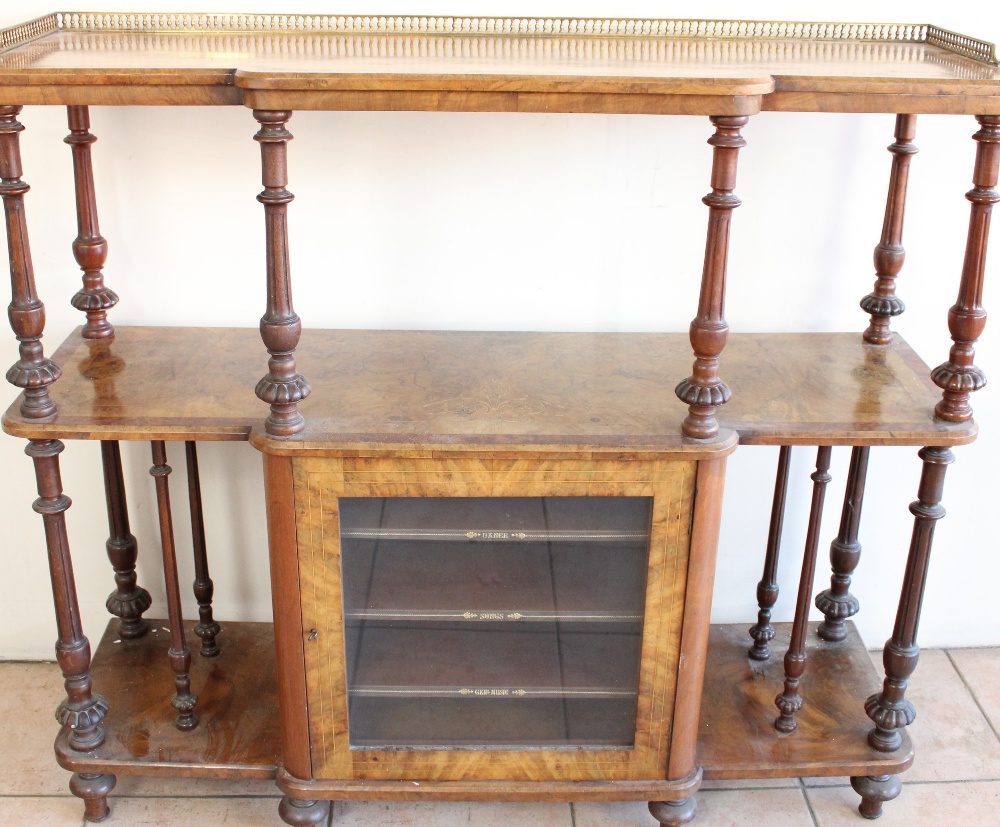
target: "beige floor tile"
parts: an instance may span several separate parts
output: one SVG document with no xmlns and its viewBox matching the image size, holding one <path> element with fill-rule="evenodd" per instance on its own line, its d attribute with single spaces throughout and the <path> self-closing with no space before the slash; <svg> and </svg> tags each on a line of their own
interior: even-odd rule
<svg viewBox="0 0 1000 827">
<path fill-rule="evenodd" d="M 332 822 L 338 827 L 432 827 L 512 827 L 571 827 L 572 819 L 568 803 L 485 803 L 439 802 L 337 802 Z"/>
<path fill-rule="evenodd" d="M 907 695 L 914 703 L 917 711 L 917 719 L 910 728 L 916 755 L 913 767 L 902 776 L 906 782 L 1000 779 L 1000 742 L 943 650 L 923 650 L 917 669 L 910 680 Z M 881 671 L 881 655 L 873 652 L 873 659 Z"/>
<path fill-rule="evenodd" d="M 940 827 L 945 824 L 960 827 L 991 827 L 1000 821 L 1000 782 L 973 782 L 917 784 L 904 784 L 900 797 L 884 805 L 883 816 L 878 822 L 879 827 Z M 807 794 L 819 827 L 861 827 L 868 823 L 856 812 L 860 798 L 849 788 L 808 789 Z"/>
<path fill-rule="evenodd" d="M 987 649 L 955 649 L 948 652 L 961 674 L 979 702 L 996 731 L 1000 732 L 1000 648 L 991 648 Z"/>
<path fill-rule="evenodd" d="M 759 827 L 765 823 L 770 827 L 814 827 L 801 789 L 774 789 L 770 790 L 752 790 L 702 791 L 698 793 L 698 812 L 692 824 L 698 827 Z M 623 803 L 575 803 L 575 827 L 656 827 L 657 823 L 650 815 L 645 802 Z"/>
<path fill-rule="evenodd" d="M 4 735 L 5 751 L 5 765 L 0 787 L 0 795 L 68 795 L 69 773 L 61 769 L 56 763 L 53 746 L 59 728 L 54 716 L 57 705 L 64 696 L 63 679 L 56 664 L 35 663 L 0 663 L 0 709 L 17 710 L 17 714 L 7 716 Z"/>
<path fill-rule="evenodd" d="M 0 824 L 21 827 L 84 827 L 83 806 L 81 800 L 71 797 L 54 797 L 41 798 L 35 797 L 0 798 Z"/>
<path fill-rule="evenodd" d="M 194 825 L 229 825 L 241 827 L 280 827 L 283 823 L 278 815 L 278 800 L 255 798 L 131 798 L 112 801 L 112 814 L 107 826 L 124 825 L 131 827 L 190 827 Z"/>
<path fill-rule="evenodd" d="M 850 786 L 850 778 L 845 776 L 837 777 L 825 777 L 803 778 L 802 781 L 805 787 L 823 787 Z"/>
</svg>

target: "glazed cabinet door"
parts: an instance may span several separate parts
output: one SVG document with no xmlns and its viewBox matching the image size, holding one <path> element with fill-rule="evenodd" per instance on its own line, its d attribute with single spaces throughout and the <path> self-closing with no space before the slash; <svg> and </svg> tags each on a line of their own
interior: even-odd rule
<svg viewBox="0 0 1000 827">
<path fill-rule="evenodd" d="M 311 754 L 315 778 L 462 779 L 632 779 L 665 777 L 678 662 L 694 496 L 695 462 L 432 460 L 324 457 L 294 460 L 294 482 Z"/>
</svg>

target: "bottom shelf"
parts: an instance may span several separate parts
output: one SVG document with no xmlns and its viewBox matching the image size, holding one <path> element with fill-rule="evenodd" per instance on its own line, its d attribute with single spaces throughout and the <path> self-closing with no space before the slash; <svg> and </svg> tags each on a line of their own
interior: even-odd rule
<svg viewBox="0 0 1000 827">
<path fill-rule="evenodd" d="M 119 640 L 112 620 L 96 651 L 91 672 L 94 688 L 109 700 L 105 744 L 87 755 L 68 749 L 66 733 L 60 733 L 55 746 L 59 764 L 73 772 L 274 779 L 281 760 L 272 628 L 268 623 L 225 623 L 219 639 L 223 651 L 215 658 L 192 657 L 192 687 L 199 697 L 200 724 L 193 732 L 179 732 L 174 725 L 173 678 L 167 658 L 169 639 L 165 620 L 150 620 L 150 632 L 140 640 Z M 863 710 L 865 698 L 880 685 L 878 674 L 852 625 L 847 640 L 834 645 L 820 640 L 812 628 L 807 648 L 808 662 L 801 689 L 806 704 L 797 716 L 798 729 L 790 735 L 780 735 L 773 729 L 775 695 L 782 689 L 783 659 L 791 624 L 777 624 L 771 661 L 761 664 L 747 660 L 747 624 L 712 626 L 707 663 L 698 754 L 706 779 L 725 779 L 896 774 L 908 768 L 913 760 L 912 744 L 904 732 L 903 748 L 888 755 L 868 748 L 866 737 L 871 725 Z M 459 789 L 449 789 L 449 782 L 416 786 L 409 782 L 343 782 L 323 781 L 324 790 L 340 783 L 342 798 L 454 798 Z M 588 781 L 563 785 L 569 798 L 600 796 L 601 782 L 588 794 Z M 490 786 L 500 798 L 505 781 L 475 784 L 475 796 L 487 795 Z M 473 791 L 467 782 L 451 782 L 457 787 Z M 188 624 L 189 641 L 195 641 L 192 623 Z"/>
<path fill-rule="evenodd" d="M 791 623 L 775 624 L 776 637 L 770 642 L 771 659 L 759 664 L 745 655 L 752 642 L 747 632 L 749 624 L 711 626 L 697 755 L 706 779 L 730 779 L 897 774 L 908 768 L 913 762 L 912 744 L 904 729 L 902 748 L 892 753 L 881 753 L 868 746 L 867 735 L 873 725 L 863 710 L 866 698 L 881 687 L 881 680 L 853 624 L 847 622 L 848 636 L 843 642 L 829 643 L 819 638 L 812 623 L 807 638 L 807 666 L 799 688 L 805 704 L 796 716 L 797 728 L 792 734 L 781 735 L 772 726 L 777 714 L 774 699 L 782 691 L 784 675 L 783 658 L 789 642 Z"/>
<path fill-rule="evenodd" d="M 180 732 L 174 724 L 176 713 L 170 703 L 175 687 L 167 653 L 171 642 L 166 620 L 149 619 L 150 630 L 141 639 L 121 640 L 116 633 L 117 619 L 110 622 L 94 655 L 91 673 L 94 691 L 106 697 L 110 708 L 104 723 L 106 743 L 88 754 L 70 750 L 65 730 L 56 740 L 56 753 L 59 764 L 70 771 L 169 776 L 274 779 L 280 760 L 280 739 L 273 631 L 270 623 L 224 623 L 217 639 L 222 651 L 213 659 L 199 656 L 193 621 L 184 625 L 192 652 L 191 675 L 192 689 L 198 696 L 199 725 L 192 731 Z"/>
</svg>

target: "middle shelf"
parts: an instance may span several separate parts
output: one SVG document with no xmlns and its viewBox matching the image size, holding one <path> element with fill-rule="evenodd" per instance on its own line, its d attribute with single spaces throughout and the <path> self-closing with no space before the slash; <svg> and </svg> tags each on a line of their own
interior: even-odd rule
<svg viewBox="0 0 1000 827">
<path fill-rule="evenodd" d="M 679 427 L 686 411 L 672 391 L 677 382 L 690 374 L 692 358 L 687 333 L 539 333 L 306 330 L 296 354 L 298 368 L 315 390 L 300 406 L 308 424 L 304 432 L 281 443 L 287 453 L 325 445 L 344 450 L 466 450 L 529 447 L 542 451 L 603 452 L 685 450 Z M 27 438 L 267 440 L 251 432 L 263 422 L 267 409 L 252 392 L 266 368 L 266 353 L 255 328 L 119 327 L 113 341 L 84 340 L 74 331 L 52 356 L 64 374 L 50 389 L 60 412 L 45 422 L 24 419 L 13 404 L 3 418 L 6 432 Z M 887 347 L 863 344 L 860 333 L 734 334 L 721 357 L 721 374 L 734 393 L 717 415 L 723 429 L 735 429 L 742 444 L 959 445 L 975 439 L 975 423 L 947 424 L 933 418 L 940 392 L 929 380 L 930 370 L 898 335 Z"/>
</svg>

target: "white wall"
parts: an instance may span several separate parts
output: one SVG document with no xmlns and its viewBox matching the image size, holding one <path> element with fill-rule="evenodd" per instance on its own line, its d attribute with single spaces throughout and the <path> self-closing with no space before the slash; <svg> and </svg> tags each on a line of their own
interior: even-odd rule
<svg viewBox="0 0 1000 827">
<path fill-rule="evenodd" d="M 401 113 L 297 113 L 291 121 L 291 245 L 296 307 L 307 326 L 591 330 L 685 330 L 695 309 L 704 238 L 710 161 L 708 119 L 605 116 Z M 123 299 L 111 316 L 115 324 L 255 326 L 263 308 L 263 230 L 255 124 L 247 109 L 92 109 L 100 222 L 111 248 L 105 278 Z M 734 216 L 727 316 L 733 330 L 862 330 L 867 321 L 856 303 L 873 286 L 872 249 L 879 236 L 890 163 L 893 117 L 762 114 L 750 120 L 737 189 L 745 204 Z M 994 595 L 1000 572 L 994 468 L 1000 431 L 996 388 L 991 385 L 973 399 L 983 433 L 975 447 L 959 449 L 944 492 L 948 517 L 939 524 L 920 635 L 922 645 L 1000 645 Z M 909 309 L 895 325 L 931 366 L 945 359 L 950 344 L 945 315 L 956 294 L 966 232 L 976 124 L 971 117 L 938 117 L 919 122 L 904 242 L 909 253 L 899 287 Z M 589 0 L 505 3 L 482 0 L 352 0 L 339 10 L 326 3 L 297 0 L 289 12 L 406 13 L 815 19 L 933 23 L 994 41 L 1000 40 L 1000 12 L 974 12 L 969 4 L 845 2 L 811 11 L 791 2 L 664 3 Z M 268 619 L 270 611 L 259 455 L 246 444 L 202 444 L 201 457 L 217 615 L 224 619 Z M 45 342 L 49 353 L 81 320 L 68 303 L 80 280 L 69 246 L 76 232 L 64 109 L 30 106 L 22 116 L 27 210 L 37 281 L 49 314 Z M 0 542 L 5 575 L 0 581 L 0 658 L 51 658 L 55 637 L 41 520 L 31 510 L 34 477 L 21 440 L 0 438 Z M 919 465 L 914 448 L 874 450 L 862 526 L 863 558 L 854 587 L 864 606 L 858 622 L 867 643 L 880 646 L 891 630 L 912 520 L 906 507 L 915 495 Z M 741 448 L 731 460 L 714 616 L 717 621 L 754 621 L 777 449 Z M 107 622 L 102 601 L 113 585 L 103 546 L 107 532 L 97 443 L 68 443 L 62 460 L 66 493 L 75 501 L 67 516 L 86 633 L 96 640 Z M 165 614 L 147 443 L 124 445 L 133 530 L 140 543 L 139 580 L 155 594 L 154 616 Z M 812 450 L 796 450 L 777 618 L 791 617 L 808 507 Z M 826 549 L 837 528 L 848 450 L 836 451 L 817 580 L 827 577 Z M 0 27 L 49 12 L 49 3 L 25 0 L 0 12 Z M 94 2 L 102 10 L 197 10 L 199 3 Z M 1000 375 L 996 331 L 988 328 L 976 359 L 989 374 Z M 185 582 L 192 580 L 185 512 L 174 514 Z M 212 1 L 211 11 L 276 11 L 279 3 Z M 175 502 L 184 503 L 183 452 L 171 450 Z M 989 263 L 985 306 L 996 304 L 997 251 Z M 17 360 L 13 336 L 0 336 L 0 365 Z M 16 393 L 4 384 L 0 404 L 6 406 Z"/>
</svg>

